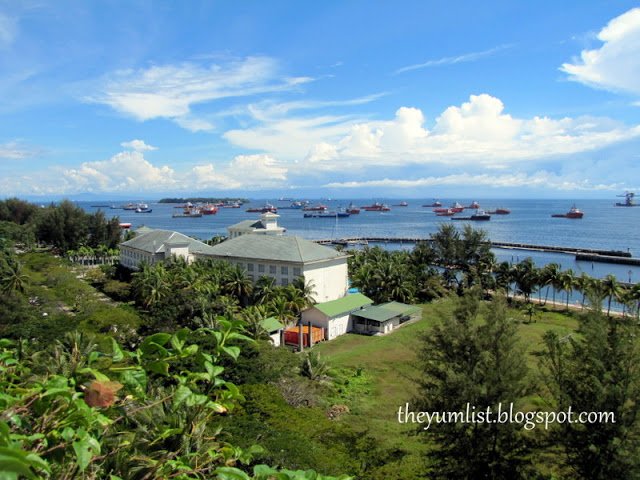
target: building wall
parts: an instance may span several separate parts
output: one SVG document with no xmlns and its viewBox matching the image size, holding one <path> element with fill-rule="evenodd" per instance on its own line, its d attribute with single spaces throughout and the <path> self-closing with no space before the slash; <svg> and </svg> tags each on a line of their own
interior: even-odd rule
<svg viewBox="0 0 640 480">
<path fill-rule="evenodd" d="M 304 270 L 305 283 L 312 282 L 315 292 L 314 298 L 317 303 L 321 303 L 338 299 L 343 297 L 347 294 L 348 286 L 348 279 L 347 258 L 339 258 L 335 259 L 303 266 Z"/>
<path fill-rule="evenodd" d="M 139 270 L 139 263 L 145 262 L 149 264 L 154 264 L 158 259 L 158 255 L 131 248 L 127 246 L 121 246 L 120 251 L 120 263 L 124 266 L 133 270 Z M 163 257 L 163 254 L 160 259 L 160 261 Z"/>
<path fill-rule="evenodd" d="M 346 313 L 336 317 L 330 318 L 316 308 L 312 307 L 302 312 L 302 320 L 305 325 L 310 321 L 313 326 L 325 329 L 325 340 L 331 340 L 352 330 L 352 323 L 350 314 Z"/>
</svg>

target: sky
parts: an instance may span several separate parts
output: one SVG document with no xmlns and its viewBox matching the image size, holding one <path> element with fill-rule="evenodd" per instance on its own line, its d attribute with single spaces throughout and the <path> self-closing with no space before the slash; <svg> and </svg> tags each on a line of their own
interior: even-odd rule
<svg viewBox="0 0 640 480">
<path fill-rule="evenodd" d="M 130 1 L 0 0 L 0 196 L 71 196 L 88 193 L 104 199 L 123 196 L 153 198 L 170 195 L 270 197 L 285 196 L 352 198 L 374 197 L 445 198 L 458 195 L 480 198 L 609 198 L 628 190 L 640 190 L 640 4 L 626 1 L 409 1 L 196 1 L 180 2 Z"/>
</svg>

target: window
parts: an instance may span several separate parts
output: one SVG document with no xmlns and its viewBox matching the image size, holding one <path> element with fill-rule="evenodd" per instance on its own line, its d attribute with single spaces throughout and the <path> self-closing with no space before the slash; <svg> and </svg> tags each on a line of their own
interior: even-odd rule
<svg viewBox="0 0 640 480">
<path fill-rule="evenodd" d="M 293 267 L 293 275 L 297 277 L 301 276 L 301 271 L 300 267 Z"/>
<path fill-rule="evenodd" d="M 286 266 L 282 266 L 281 269 L 281 275 L 288 275 L 288 267 Z"/>
<path fill-rule="evenodd" d="M 289 283 L 288 278 L 282 278 L 282 281 L 281 279 L 282 286 L 287 286 Z"/>
<path fill-rule="evenodd" d="M 269 273 L 273 275 L 275 275 L 277 272 L 277 267 L 274 265 L 270 265 L 269 268 Z"/>
<path fill-rule="evenodd" d="M 254 270 L 254 264 L 250 263 L 247 264 L 247 269 L 249 272 L 253 272 Z"/>
<path fill-rule="evenodd" d="M 263 273 L 265 272 L 265 265 L 263 264 L 258 264 L 258 272 Z"/>
</svg>

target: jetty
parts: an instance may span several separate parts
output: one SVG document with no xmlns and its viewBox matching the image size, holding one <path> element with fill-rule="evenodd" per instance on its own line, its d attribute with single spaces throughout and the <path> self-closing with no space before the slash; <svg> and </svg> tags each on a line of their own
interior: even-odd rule
<svg viewBox="0 0 640 480">
<path fill-rule="evenodd" d="M 629 251 L 611 250 L 606 250 L 561 246 L 545 245 L 538 245 L 521 243 L 499 242 L 488 242 L 492 248 L 523 250 L 547 252 L 570 254 L 575 255 L 577 261 L 591 261 L 632 265 L 640 265 L 640 258 L 633 258 Z M 356 244 L 383 243 L 413 244 L 421 242 L 431 242 L 432 238 L 412 237 L 348 237 L 350 238 L 332 239 L 325 239 L 315 240 L 316 243 L 327 245 L 339 245 L 346 246 Z"/>
</svg>

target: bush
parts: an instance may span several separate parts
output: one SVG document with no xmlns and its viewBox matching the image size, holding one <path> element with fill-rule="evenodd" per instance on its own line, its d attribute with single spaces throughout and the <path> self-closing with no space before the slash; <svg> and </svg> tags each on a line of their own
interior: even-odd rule
<svg viewBox="0 0 640 480">
<path fill-rule="evenodd" d="M 107 280 L 102 287 L 102 291 L 107 295 L 113 299 L 119 301 L 127 301 L 130 299 L 131 289 L 130 284 L 116 280 Z"/>
</svg>

